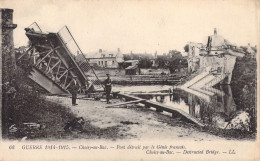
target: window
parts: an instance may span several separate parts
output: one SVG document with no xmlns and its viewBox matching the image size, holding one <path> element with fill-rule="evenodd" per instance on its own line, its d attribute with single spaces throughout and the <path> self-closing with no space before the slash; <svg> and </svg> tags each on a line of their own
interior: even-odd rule
<svg viewBox="0 0 260 161">
<path fill-rule="evenodd" d="M 112 61 L 112 65 L 114 65 L 114 61 Z"/>
</svg>

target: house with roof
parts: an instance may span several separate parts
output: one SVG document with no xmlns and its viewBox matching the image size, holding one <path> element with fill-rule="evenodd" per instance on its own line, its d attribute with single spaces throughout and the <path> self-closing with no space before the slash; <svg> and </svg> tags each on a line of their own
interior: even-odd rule
<svg viewBox="0 0 260 161">
<path fill-rule="evenodd" d="M 99 50 L 98 52 L 92 52 L 84 54 L 89 63 L 94 67 L 105 68 L 119 68 L 122 64 L 124 62 L 123 55 L 118 47 L 117 51 L 108 51 L 100 49 Z M 76 60 L 78 61 L 83 58 L 80 55 L 76 57 Z"/>
<path fill-rule="evenodd" d="M 189 43 L 191 51 L 190 49 L 189 53 L 190 59 L 192 61 L 188 61 L 188 65 L 191 70 L 189 71 L 194 72 L 193 67 L 196 67 L 195 71 L 203 72 L 208 71 L 212 74 L 214 75 L 218 75 L 218 76 L 216 80 L 221 81 L 222 84 L 230 84 L 232 76 L 232 73 L 236 62 L 236 58 L 238 57 L 242 57 L 246 54 L 240 48 L 231 43 L 220 35 L 217 34 L 217 30 L 215 28 L 214 30 L 214 35 L 208 36 L 208 40 L 206 44 L 206 45 L 197 46 L 200 44 L 193 45 Z"/>
<path fill-rule="evenodd" d="M 242 47 L 244 50 L 246 54 L 250 55 L 251 58 L 256 58 L 257 50 L 257 46 L 253 47 L 250 45 L 250 43 L 248 43 L 248 45 L 246 47 Z"/>
</svg>

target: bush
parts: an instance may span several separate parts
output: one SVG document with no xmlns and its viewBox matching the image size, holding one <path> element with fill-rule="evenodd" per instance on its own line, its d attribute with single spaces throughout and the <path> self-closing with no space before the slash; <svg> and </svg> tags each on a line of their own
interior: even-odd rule
<svg viewBox="0 0 260 161">
<path fill-rule="evenodd" d="M 3 54 L 3 60 L 5 61 L 3 64 L 3 91 L 2 95 L 3 103 L 2 111 L 3 133 L 7 133 L 8 127 L 12 124 L 18 124 L 21 120 L 21 119 L 30 121 L 30 114 L 31 110 L 27 111 L 26 108 L 33 106 L 38 109 L 38 105 L 43 101 L 40 97 L 40 93 L 45 91 L 35 83 L 28 78 L 32 68 L 28 59 L 24 58 L 21 61 L 24 63 L 18 62 L 16 63 L 21 66 L 14 67 L 11 63 L 11 58 Z M 21 117 L 22 114 L 25 118 Z M 21 53 L 17 53 L 18 55 Z"/>
</svg>

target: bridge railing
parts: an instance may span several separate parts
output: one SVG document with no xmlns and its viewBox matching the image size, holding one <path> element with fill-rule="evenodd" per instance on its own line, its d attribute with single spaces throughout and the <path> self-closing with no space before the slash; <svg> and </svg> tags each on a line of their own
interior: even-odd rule
<svg viewBox="0 0 260 161">
<path fill-rule="evenodd" d="M 39 26 L 36 22 L 33 22 L 28 28 L 32 29 L 36 32 L 42 32 L 41 28 Z"/>
<path fill-rule="evenodd" d="M 75 40 L 67 26 L 64 26 L 63 28 L 58 31 L 58 34 L 63 41 L 66 46 L 72 55 L 72 57 L 74 57 L 80 68 L 88 79 L 87 81 L 89 81 L 94 85 L 97 90 L 103 89 L 102 82 L 100 81 L 92 67 L 87 60 L 84 55 L 82 51 Z M 78 57 L 80 57 L 80 60 L 77 60 Z"/>
</svg>

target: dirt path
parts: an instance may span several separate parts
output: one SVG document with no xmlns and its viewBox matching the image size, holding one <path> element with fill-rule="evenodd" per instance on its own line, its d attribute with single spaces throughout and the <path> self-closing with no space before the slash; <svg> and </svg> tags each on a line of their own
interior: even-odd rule
<svg viewBox="0 0 260 161">
<path fill-rule="evenodd" d="M 82 117 L 91 124 L 91 125 L 100 129 L 113 128 L 113 127 L 117 129 L 116 135 L 116 139 L 136 139 L 140 140 L 163 139 L 174 139 L 183 140 L 198 141 L 225 140 L 225 138 L 218 137 L 205 132 L 202 132 L 196 128 L 191 125 L 174 119 L 166 115 L 161 114 L 151 110 L 142 108 L 137 108 L 133 106 L 129 108 L 104 108 L 108 105 L 103 101 L 81 100 L 77 99 L 78 106 L 72 106 L 70 98 L 54 96 L 47 96 L 46 98 L 51 101 L 61 104 L 71 109 L 74 114 L 79 117 Z M 120 102 L 120 100 L 112 100 L 112 103 Z"/>
</svg>

